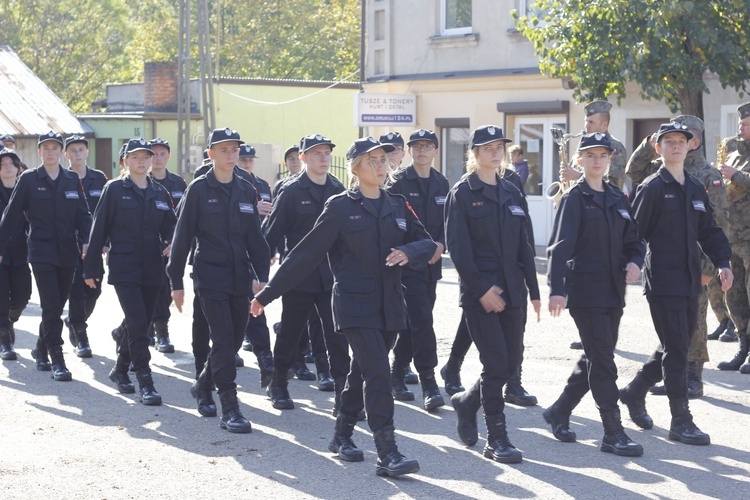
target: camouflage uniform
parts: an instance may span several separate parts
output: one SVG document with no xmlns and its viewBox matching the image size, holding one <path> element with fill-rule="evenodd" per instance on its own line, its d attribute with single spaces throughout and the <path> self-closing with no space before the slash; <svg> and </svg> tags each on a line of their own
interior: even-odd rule
<svg viewBox="0 0 750 500">
<path fill-rule="evenodd" d="M 622 190 L 626 179 L 625 175 L 627 156 L 624 145 L 618 140 L 614 138 L 611 134 L 607 133 L 613 150 L 608 171 L 605 175 L 604 180 Z M 576 151 L 569 166 L 579 171 L 582 171 L 578 161 L 579 152 Z"/>
<path fill-rule="evenodd" d="M 702 146 L 688 152 L 684 165 L 685 171 L 695 177 L 705 186 L 710 204 L 713 210 L 715 223 L 723 229 L 725 234 L 729 235 L 729 211 L 727 193 L 723 183 L 720 171 L 706 161 Z M 627 164 L 627 174 L 635 186 L 641 183 L 644 179 L 658 170 L 662 163 L 654 148 L 647 137 L 634 152 Z M 707 324 L 706 319 L 709 299 L 705 286 L 704 291 L 699 297 L 698 304 L 698 317 L 696 325 L 696 330 L 692 333 L 688 355 L 688 362 L 704 362 L 709 361 L 707 342 Z M 701 265 L 702 274 L 714 276 L 713 282 L 718 282 L 717 271 L 707 257 L 703 255 Z"/>
</svg>

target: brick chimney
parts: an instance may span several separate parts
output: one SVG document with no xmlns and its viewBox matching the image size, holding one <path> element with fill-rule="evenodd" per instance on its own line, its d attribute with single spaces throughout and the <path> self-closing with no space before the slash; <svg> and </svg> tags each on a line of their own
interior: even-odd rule
<svg viewBox="0 0 750 500">
<path fill-rule="evenodd" d="M 178 79 L 178 69 L 177 62 L 146 62 L 144 66 L 144 112 L 177 112 Z"/>
</svg>

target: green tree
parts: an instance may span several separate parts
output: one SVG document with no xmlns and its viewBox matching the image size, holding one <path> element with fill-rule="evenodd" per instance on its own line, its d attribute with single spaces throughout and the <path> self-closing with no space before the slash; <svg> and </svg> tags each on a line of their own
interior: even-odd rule
<svg viewBox="0 0 750 500">
<path fill-rule="evenodd" d="M 724 88 L 730 87 L 741 93 L 747 92 L 750 73 L 747 56 L 748 40 L 747 28 L 750 23 L 750 2 L 743 0 L 691 1 L 686 0 L 537 0 L 534 5 L 537 15 L 520 16 L 514 11 L 519 31 L 533 42 L 542 72 L 552 77 L 570 77 L 578 84 L 574 96 L 581 101 L 615 95 L 619 101 L 626 96 L 625 87 L 630 80 L 639 84 L 641 97 L 665 102 L 672 110 L 703 117 L 702 95 L 709 90 L 704 78 L 708 74 L 715 74 Z"/>
</svg>

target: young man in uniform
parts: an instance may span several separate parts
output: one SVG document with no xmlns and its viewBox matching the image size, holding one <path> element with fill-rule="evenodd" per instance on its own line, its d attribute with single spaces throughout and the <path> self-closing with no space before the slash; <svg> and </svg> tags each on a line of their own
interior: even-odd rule
<svg viewBox="0 0 750 500">
<path fill-rule="evenodd" d="M 278 180 L 275 184 L 272 190 L 272 198 L 275 199 L 278 195 L 283 184 L 293 176 L 299 173 L 301 169 L 301 164 L 299 156 L 300 149 L 298 145 L 294 144 L 287 148 L 284 153 L 284 166 L 290 174 L 288 176 Z"/>
<path fill-rule="evenodd" d="M 711 439 L 694 424 L 688 405 L 686 370 L 690 337 L 696 326 L 698 307 L 698 297 L 702 291 L 700 258 L 701 252 L 705 253 L 719 271 L 723 289 L 727 290 L 732 284 L 733 277 L 729 265 L 731 247 L 722 229 L 715 224 L 704 186 L 683 168 L 692 136 L 686 124 L 673 122 L 661 125 L 656 136 L 655 150 L 662 158 L 663 166 L 638 187 L 633 203 L 633 213 L 637 223 L 638 235 L 648 244 L 644 268 L 644 287 L 660 344 L 632 381 L 620 391 L 620 399 L 628 408 L 631 417 L 636 424 L 645 429 L 653 428 L 653 421 L 646 411 L 645 396 L 649 388 L 663 378 L 672 416 L 669 439 L 695 445 L 708 445 Z"/>
<path fill-rule="evenodd" d="M 391 171 L 395 171 L 400 168 L 405 155 L 404 142 L 403 138 L 399 132 L 389 132 L 380 136 L 380 142 L 381 144 L 393 146 L 394 150 L 387 153 L 387 155 L 389 162 L 389 167 Z"/>
</svg>

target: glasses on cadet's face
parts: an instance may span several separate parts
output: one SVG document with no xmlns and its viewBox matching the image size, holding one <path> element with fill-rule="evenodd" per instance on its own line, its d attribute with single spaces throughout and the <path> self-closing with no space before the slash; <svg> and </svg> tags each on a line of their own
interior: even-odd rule
<svg viewBox="0 0 750 500">
<path fill-rule="evenodd" d="M 415 150 L 420 150 L 431 151 L 437 148 L 435 145 L 431 143 L 423 144 L 417 143 L 410 146 Z"/>
</svg>

